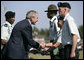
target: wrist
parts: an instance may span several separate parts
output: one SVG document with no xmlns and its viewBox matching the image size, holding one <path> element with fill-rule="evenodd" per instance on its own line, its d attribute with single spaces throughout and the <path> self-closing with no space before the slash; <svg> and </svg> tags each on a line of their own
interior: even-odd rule
<svg viewBox="0 0 84 60">
<path fill-rule="evenodd" d="M 45 46 L 46 48 L 46 43 Z"/>
<path fill-rule="evenodd" d="M 39 47 L 36 49 L 41 50 L 42 46 L 40 44 Z"/>
<path fill-rule="evenodd" d="M 73 53 L 76 51 L 71 51 Z"/>
</svg>

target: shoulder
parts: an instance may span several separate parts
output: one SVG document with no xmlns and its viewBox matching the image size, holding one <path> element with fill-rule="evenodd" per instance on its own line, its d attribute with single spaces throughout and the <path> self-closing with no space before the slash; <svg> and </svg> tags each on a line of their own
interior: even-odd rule
<svg viewBox="0 0 84 60">
<path fill-rule="evenodd" d="M 22 25 L 22 26 L 28 23 L 27 22 L 25 19 L 20 21 L 15 25 Z"/>
<path fill-rule="evenodd" d="M 9 25 L 5 24 L 1 26 L 1 31 L 6 31 L 4 32 L 8 31 L 8 26 Z"/>
<path fill-rule="evenodd" d="M 25 19 L 20 21 L 14 26 L 14 28 L 21 29 L 25 28 L 28 24 L 27 23 Z"/>
<path fill-rule="evenodd" d="M 74 19 L 73 17 L 69 15 L 67 18 L 67 19 L 70 23 L 71 20 L 71 22 L 75 20 Z"/>
<path fill-rule="evenodd" d="M 56 25 L 58 21 L 58 20 L 57 17 L 53 20 Z"/>
<path fill-rule="evenodd" d="M 4 24 L 4 27 L 8 27 L 8 24 Z"/>
<path fill-rule="evenodd" d="M 8 24 L 5 24 L 0 27 L 2 28 L 8 28 Z"/>
<path fill-rule="evenodd" d="M 66 22 L 71 25 L 74 25 L 75 23 L 75 21 L 73 17 L 72 16 L 68 16 Z"/>
</svg>

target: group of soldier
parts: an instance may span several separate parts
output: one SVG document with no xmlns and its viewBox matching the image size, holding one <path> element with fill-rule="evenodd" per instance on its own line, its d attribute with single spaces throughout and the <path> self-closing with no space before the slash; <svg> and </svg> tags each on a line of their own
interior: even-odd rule
<svg viewBox="0 0 84 60">
<path fill-rule="evenodd" d="M 12 24 L 14 23 L 15 19 L 15 12 L 9 11 L 7 11 L 5 15 L 6 21 L 4 25 L 2 25 L 1 30 L 1 43 L 3 47 L 1 51 L 1 58 L 4 59 L 29 59 L 29 55 L 28 57 L 29 51 L 29 45 L 34 48 L 35 48 L 40 51 L 42 49 L 43 54 L 50 52 L 50 55 L 51 59 L 78 59 L 79 57 L 79 52 L 77 48 L 77 44 L 80 40 L 80 36 L 76 25 L 74 21 L 74 19 L 69 13 L 71 9 L 71 7 L 69 3 L 65 2 L 59 2 L 57 5 L 59 9 L 57 9 L 56 5 L 52 4 L 48 6 L 48 10 L 44 11 L 47 12 L 47 16 L 50 20 L 49 23 L 50 21 L 49 26 L 50 24 L 49 31 L 50 43 L 45 43 L 43 42 L 39 44 L 39 43 L 33 40 L 32 35 L 32 28 L 31 24 L 34 24 L 35 25 L 38 20 L 38 12 L 37 12 L 33 10 L 28 11 L 26 15 L 26 18 L 17 23 L 13 28 Z M 59 12 L 59 14 L 57 17 L 57 12 Z M 47 50 L 46 47 L 49 47 Z"/>
</svg>

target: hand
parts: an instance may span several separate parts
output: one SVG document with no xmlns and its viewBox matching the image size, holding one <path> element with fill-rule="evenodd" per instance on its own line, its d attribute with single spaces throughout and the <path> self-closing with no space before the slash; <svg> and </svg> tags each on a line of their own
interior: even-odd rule
<svg viewBox="0 0 84 60">
<path fill-rule="evenodd" d="M 34 54 L 38 53 L 38 51 L 36 49 L 32 48 L 30 48 L 29 51 L 30 52 Z"/>
<path fill-rule="evenodd" d="M 40 44 L 42 48 L 45 48 L 45 44 L 46 43 L 42 42 Z"/>
<path fill-rule="evenodd" d="M 36 54 L 39 52 L 37 50 L 33 50 L 29 52 L 32 52 L 30 53 Z"/>
<path fill-rule="evenodd" d="M 71 58 L 75 57 L 75 52 L 71 52 L 70 58 L 71 56 Z"/>
<path fill-rule="evenodd" d="M 49 48 L 45 47 L 47 48 L 42 49 L 42 51 L 48 51 Z"/>
<path fill-rule="evenodd" d="M 41 55 L 45 55 L 48 51 L 44 48 L 42 51 Z"/>
</svg>

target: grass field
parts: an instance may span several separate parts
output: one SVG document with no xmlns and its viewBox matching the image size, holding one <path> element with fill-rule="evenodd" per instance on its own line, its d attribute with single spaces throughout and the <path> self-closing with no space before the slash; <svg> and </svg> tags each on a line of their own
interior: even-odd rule
<svg viewBox="0 0 84 60">
<path fill-rule="evenodd" d="M 35 54 L 29 53 L 29 54 L 30 58 L 33 59 L 50 59 L 50 57 L 51 56 L 47 55 Z M 83 50 L 82 50 L 78 53 L 80 53 L 79 59 L 83 59 Z"/>
<path fill-rule="evenodd" d="M 79 52 L 80 54 L 79 59 L 83 59 L 83 50 Z"/>
</svg>

